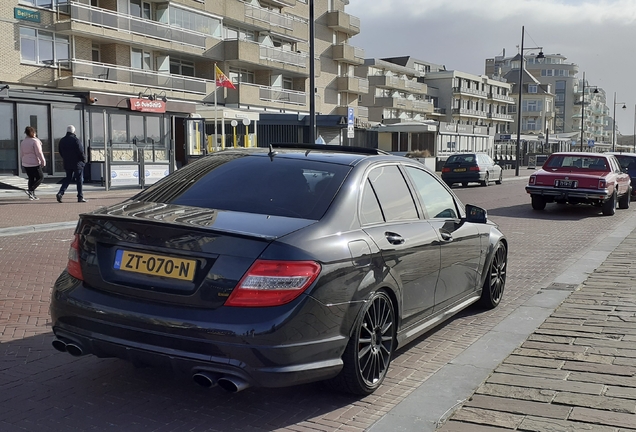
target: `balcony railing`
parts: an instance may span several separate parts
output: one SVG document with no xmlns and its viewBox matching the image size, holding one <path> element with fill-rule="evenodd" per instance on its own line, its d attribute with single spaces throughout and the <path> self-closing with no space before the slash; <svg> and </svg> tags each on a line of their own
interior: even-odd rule
<svg viewBox="0 0 636 432">
<path fill-rule="evenodd" d="M 488 93 L 487 92 L 471 88 L 463 87 L 453 87 L 453 92 L 456 93 L 461 93 L 468 94 L 480 97 L 484 97 L 484 98 L 488 97 Z"/>
<path fill-rule="evenodd" d="M 183 29 L 154 21 L 131 16 L 75 2 L 71 2 L 70 6 L 71 18 L 72 21 L 79 22 L 101 27 L 149 37 L 170 42 L 176 42 L 201 48 L 205 48 L 205 42 L 207 35 L 187 29 Z"/>
<path fill-rule="evenodd" d="M 357 110 L 358 117 L 367 118 L 368 120 L 369 114 L 368 107 L 364 106 L 359 106 L 358 105 Z"/>
<path fill-rule="evenodd" d="M 487 112 L 478 110 L 461 108 L 462 109 L 454 108 L 453 109 L 453 114 L 472 116 L 480 117 L 484 117 L 484 118 L 488 117 L 488 113 Z"/>
<path fill-rule="evenodd" d="M 268 23 L 272 25 L 287 29 L 293 29 L 293 19 L 279 13 L 272 11 L 268 9 L 258 7 L 245 3 L 245 16 L 251 18 Z"/>
<path fill-rule="evenodd" d="M 430 112 L 434 112 L 434 106 L 432 102 L 428 101 L 415 100 L 414 102 L 413 100 L 413 109 L 418 110 Z"/>
<path fill-rule="evenodd" d="M 510 102 L 514 102 L 515 100 L 514 98 L 507 95 L 503 95 L 492 92 L 491 94 L 490 92 L 490 98 L 496 100 Z"/>
<path fill-rule="evenodd" d="M 254 88 L 258 90 L 258 96 L 261 101 L 276 102 L 297 105 L 306 105 L 307 97 L 306 93 L 302 92 L 284 89 L 276 87 L 265 86 L 249 83 L 240 83 L 238 91 L 241 92 L 245 89 Z"/>
<path fill-rule="evenodd" d="M 508 120 L 513 120 L 513 116 L 509 114 L 495 113 L 490 113 L 489 112 L 488 117 L 493 119 Z"/>
<path fill-rule="evenodd" d="M 208 80 L 200 78 L 189 77 L 154 71 L 144 70 L 101 63 L 74 60 L 70 62 L 72 77 L 78 79 L 121 84 L 143 86 L 170 91 L 176 91 L 195 94 L 207 94 L 207 88 Z"/>
<path fill-rule="evenodd" d="M 308 56 L 302 53 L 298 53 L 284 50 L 279 48 L 262 45 L 260 45 L 260 59 L 270 60 L 305 68 L 308 66 Z"/>
</svg>

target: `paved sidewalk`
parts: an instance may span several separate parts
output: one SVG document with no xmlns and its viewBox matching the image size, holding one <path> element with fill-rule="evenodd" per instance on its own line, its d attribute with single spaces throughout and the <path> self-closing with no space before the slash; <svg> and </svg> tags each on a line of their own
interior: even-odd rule
<svg viewBox="0 0 636 432">
<path fill-rule="evenodd" d="M 582 284 L 516 349 L 497 368 L 440 430 L 444 432 L 523 430 L 521 431 L 583 431 L 610 432 L 636 430 L 636 264 L 634 260 L 634 251 L 636 247 L 636 232 L 632 232 L 608 257 L 594 273 Z"/>
</svg>

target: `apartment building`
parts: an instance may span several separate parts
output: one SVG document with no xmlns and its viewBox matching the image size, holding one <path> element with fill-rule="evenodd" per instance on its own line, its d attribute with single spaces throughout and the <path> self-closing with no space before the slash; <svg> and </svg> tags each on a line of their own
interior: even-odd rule
<svg viewBox="0 0 636 432">
<path fill-rule="evenodd" d="M 391 124 L 416 121 L 423 121 L 431 118 L 435 111 L 433 103 L 428 95 L 427 85 L 419 80 L 424 77 L 425 71 L 415 65 L 421 65 L 412 59 L 407 58 L 373 59 L 366 59 L 363 65 L 356 67 L 356 73 L 367 78 L 369 85 L 368 93 L 360 95 L 360 104 L 368 108 L 368 121 L 386 124 Z"/>
<path fill-rule="evenodd" d="M 239 135 L 239 145 L 256 145 L 258 131 L 269 126 L 260 124 L 261 113 L 276 114 L 298 119 L 309 114 L 311 92 L 309 88 L 309 5 L 307 0 L 193 0 L 155 1 L 132 0 L 11 0 L 0 3 L 0 31 L 13 37 L 0 40 L 0 58 L 4 64 L 0 79 L 0 118 L 7 118 L 11 127 L 0 129 L 0 173 L 18 174 L 18 144 L 25 126 L 36 126 L 47 160 L 47 175 L 63 175 L 57 144 L 69 124 L 75 125 L 93 163 L 111 163 L 118 180 L 134 182 L 135 171 L 148 184 L 194 157 L 221 146 L 232 145 L 235 137 Z M 348 0 L 314 0 L 316 113 L 340 120 L 349 105 L 355 108 L 357 122 L 366 123 L 366 111 L 357 108 L 358 95 L 367 91 L 366 80 L 354 77 L 354 67 L 363 63 L 364 51 L 349 45 L 349 39 L 360 31 L 359 19 L 344 12 Z M 215 65 L 228 76 L 236 89 L 215 86 Z M 336 121 L 323 127 L 340 131 L 343 127 Z"/>
<path fill-rule="evenodd" d="M 515 104 L 509 107 L 509 113 L 513 115 L 514 121 L 511 125 L 511 131 L 520 131 L 521 134 L 537 135 L 543 133 L 554 134 L 554 95 L 550 84 L 542 84 L 533 76 L 526 71 L 523 72 L 521 91 L 522 96 L 521 127 L 517 127 L 518 114 L 517 109 L 519 105 L 519 69 L 509 71 L 504 77 L 506 81 L 513 84 L 513 86 L 511 94 L 515 100 Z"/>
<path fill-rule="evenodd" d="M 526 71 L 536 79 L 541 85 L 549 85 L 554 95 L 554 133 L 559 136 L 567 136 L 580 141 L 581 121 L 583 118 L 584 145 L 591 139 L 600 144 L 607 143 L 611 140 L 611 130 L 607 132 L 607 125 L 610 120 L 605 102 L 605 92 L 601 89 L 590 85 L 586 81 L 584 97 L 583 92 L 583 80 L 578 76 L 579 66 L 567 61 L 567 57 L 561 54 L 546 54 L 541 58 L 535 53 L 524 54 Z M 505 50 L 502 56 L 486 59 L 485 66 L 485 74 L 505 76 L 511 71 L 519 71 L 521 58 L 520 54 L 510 57 L 506 57 Z"/>
</svg>

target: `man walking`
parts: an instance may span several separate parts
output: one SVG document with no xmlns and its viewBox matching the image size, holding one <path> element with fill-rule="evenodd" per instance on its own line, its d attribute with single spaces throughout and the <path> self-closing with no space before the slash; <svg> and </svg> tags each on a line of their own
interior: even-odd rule
<svg viewBox="0 0 636 432">
<path fill-rule="evenodd" d="M 78 202 L 86 202 L 83 196 L 83 171 L 86 160 L 82 144 L 75 134 L 75 127 L 72 125 L 68 125 L 66 136 L 61 139 L 59 145 L 59 152 L 63 160 L 63 165 L 66 172 L 66 176 L 63 180 L 59 191 L 56 196 L 58 202 L 62 203 L 62 197 L 74 177 L 77 187 L 77 198 Z"/>
</svg>

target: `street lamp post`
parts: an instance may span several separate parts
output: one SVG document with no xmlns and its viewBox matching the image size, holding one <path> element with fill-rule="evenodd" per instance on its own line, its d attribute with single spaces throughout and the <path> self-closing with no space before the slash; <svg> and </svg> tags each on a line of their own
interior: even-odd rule
<svg viewBox="0 0 636 432">
<path fill-rule="evenodd" d="M 615 151 L 616 126 L 616 105 L 618 105 L 623 104 L 622 109 L 626 109 L 626 106 L 624 102 L 616 102 L 616 92 L 614 92 L 613 104 L 614 104 L 613 110 L 612 129 L 612 151 Z"/>
<path fill-rule="evenodd" d="M 522 97 L 524 60 L 524 49 L 539 49 L 540 51 L 537 58 L 544 58 L 542 47 L 536 47 L 524 48 L 524 43 L 525 27 L 522 25 L 522 31 L 520 53 L 519 79 L 518 88 L 518 95 L 517 126 L 516 158 L 515 169 L 515 176 L 519 176 L 520 157 L 520 152 L 521 142 L 520 138 L 521 130 L 522 108 Z"/>
<path fill-rule="evenodd" d="M 315 33 L 314 10 L 314 0 L 309 0 L 309 97 L 310 119 L 309 123 L 310 129 L 309 136 L 311 144 L 314 144 L 316 140 L 316 118 L 315 95 Z"/>
</svg>

